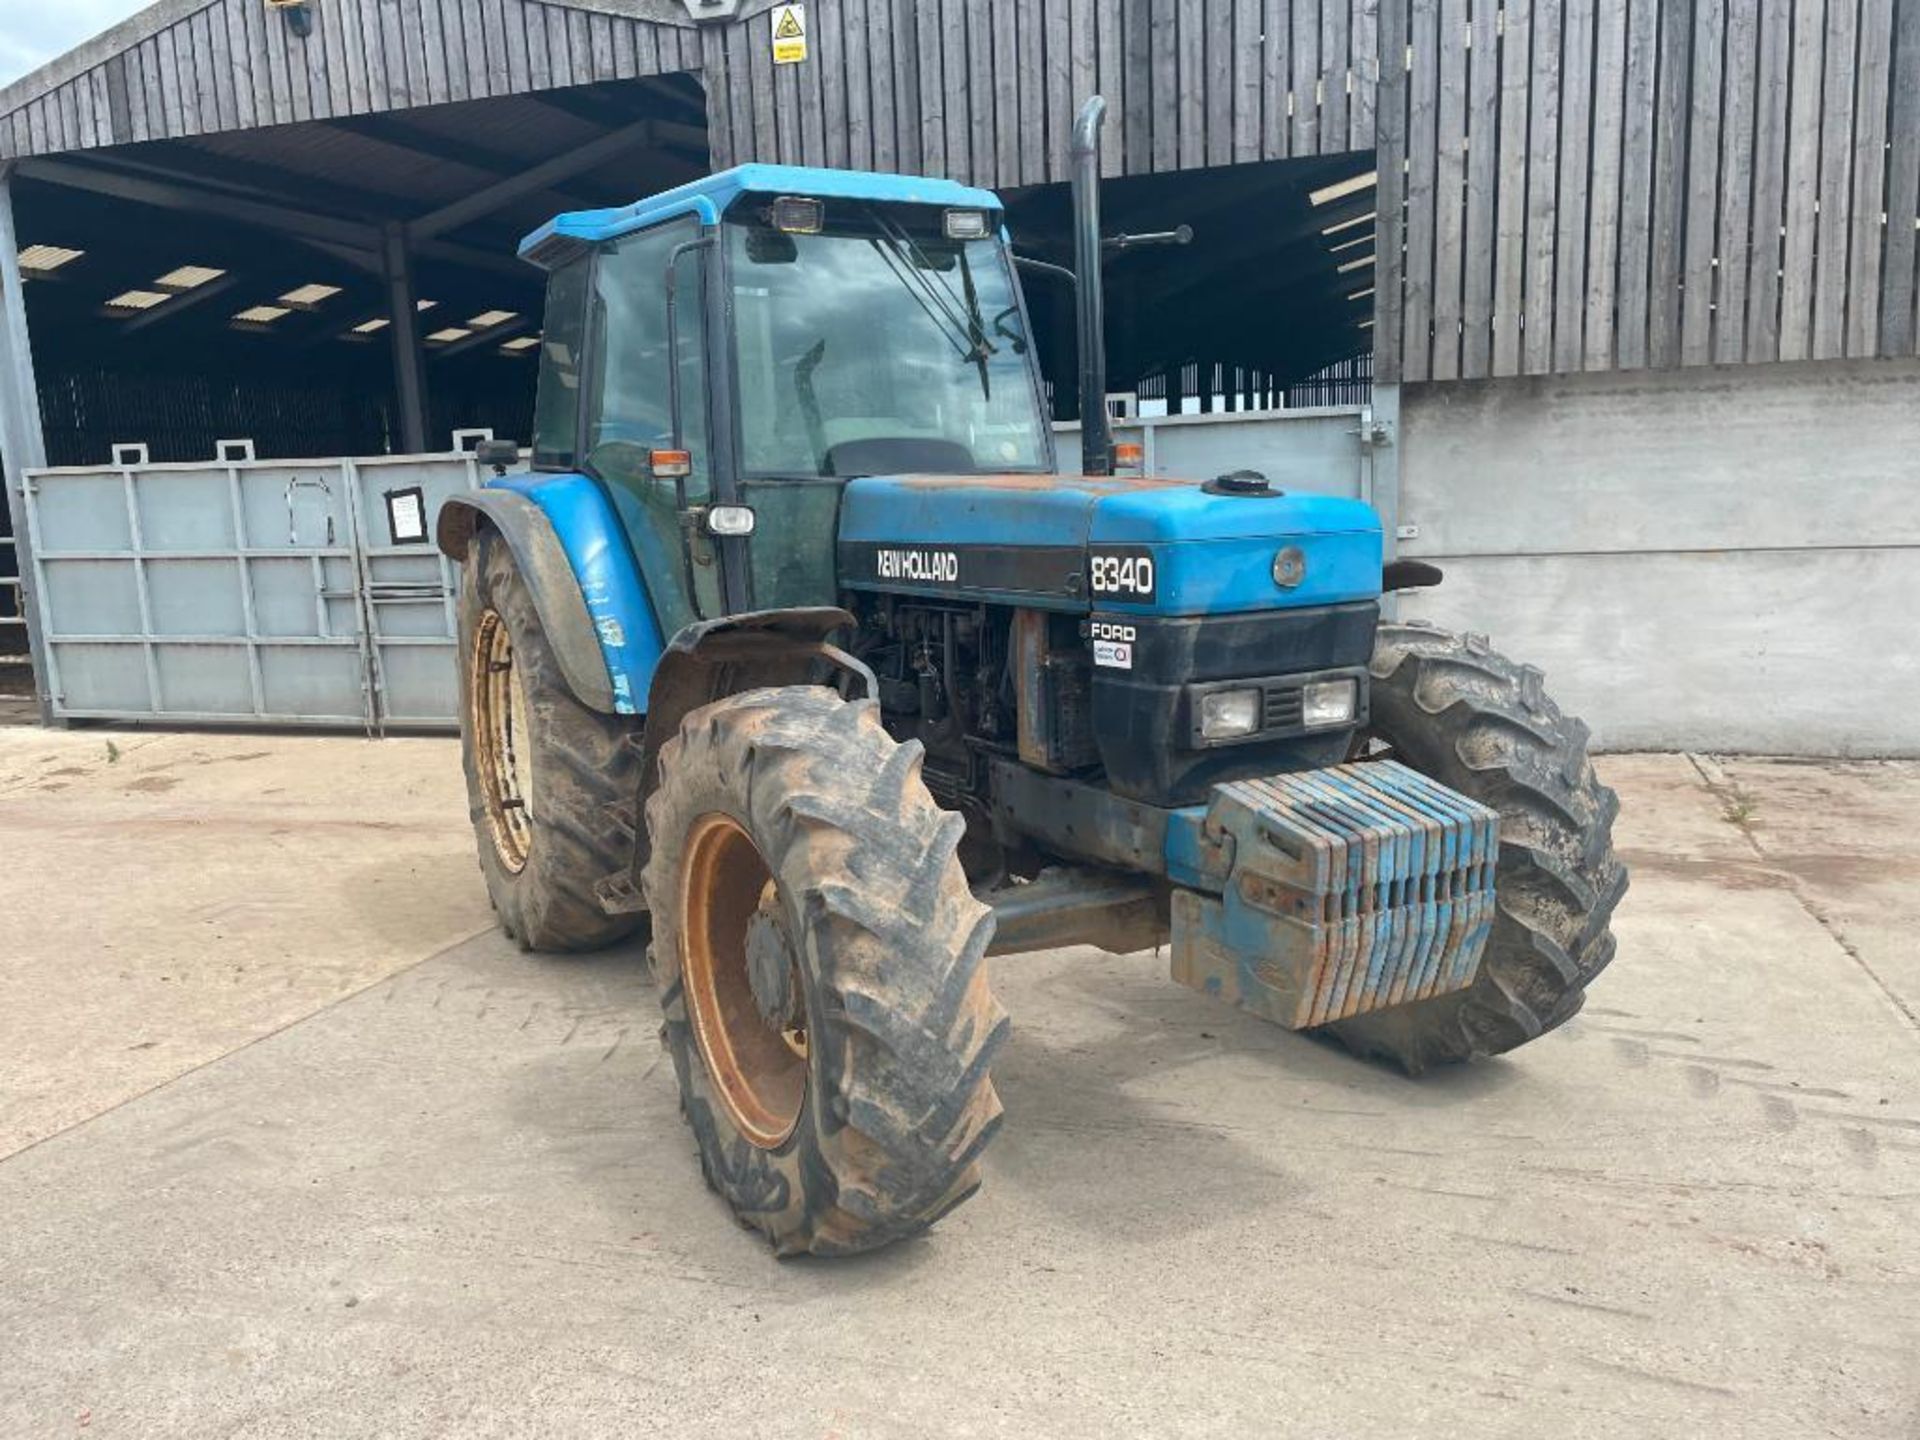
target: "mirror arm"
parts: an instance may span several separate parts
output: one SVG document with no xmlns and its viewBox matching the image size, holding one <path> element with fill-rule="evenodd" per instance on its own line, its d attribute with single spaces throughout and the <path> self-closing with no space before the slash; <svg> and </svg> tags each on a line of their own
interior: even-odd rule
<svg viewBox="0 0 1920 1440">
<path fill-rule="evenodd" d="M 1119 252 L 1145 247 L 1190 245 L 1195 235 L 1190 225 L 1182 224 L 1170 231 L 1133 234 L 1122 233 L 1104 238 L 1101 245 L 1105 251 Z"/>
<path fill-rule="evenodd" d="M 1016 267 L 1061 279 L 1078 288 L 1079 278 L 1076 272 L 1071 269 L 1032 257 L 1015 254 L 1012 258 Z"/>
</svg>

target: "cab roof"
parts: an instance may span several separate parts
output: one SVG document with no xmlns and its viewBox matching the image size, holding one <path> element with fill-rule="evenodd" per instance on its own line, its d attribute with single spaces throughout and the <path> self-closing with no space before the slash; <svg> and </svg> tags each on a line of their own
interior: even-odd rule
<svg viewBox="0 0 1920 1440">
<path fill-rule="evenodd" d="M 527 237 L 520 246 L 520 256 L 548 269 L 582 245 L 595 245 L 682 215 L 693 215 L 706 225 L 714 223 L 743 194 L 791 195 L 1003 211 L 1003 205 L 995 193 L 943 179 L 823 168 L 748 163 L 710 175 L 624 207 L 564 213 Z"/>
</svg>

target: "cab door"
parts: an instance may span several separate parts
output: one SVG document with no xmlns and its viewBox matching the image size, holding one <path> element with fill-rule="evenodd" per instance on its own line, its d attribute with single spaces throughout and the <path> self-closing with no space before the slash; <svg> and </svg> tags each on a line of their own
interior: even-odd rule
<svg viewBox="0 0 1920 1440">
<path fill-rule="evenodd" d="M 706 342 L 701 252 L 683 248 L 700 237 L 697 222 L 687 217 L 626 236 L 553 273 L 549 286 L 536 430 L 535 468 L 582 471 L 603 486 L 616 507 L 663 636 L 669 638 L 687 624 L 725 613 L 721 560 L 714 543 L 690 518 L 713 497 L 713 462 L 705 368 Z M 678 277 L 676 311 L 682 445 L 693 461 L 690 475 L 671 478 L 654 474 L 651 455 L 674 444 L 667 278 L 671 267 Z"/>
<path fill-rule="evenodd" d="M 705 274 L 701 250 L 687 248 L 701 236 L 697 222 L 690 217 L 625 236 L 599 249 L 588 323 L 592 360 L 585 406 L 583 467 L 609 486 L 655 603 L 663 635 L 670 636 L 685 624 L 725 613 L 720 553 L 693 516 L 713 499 L 714 469 L 706 369 Z M 667 479 L 653 474 L 650 453 L 674 446 L 672 371 L 677 362 L 682 444 L 692 460 L 691 474 Z M 677 283 L 671 336 L 668 316 L 670 272 Z"/>
</svg>

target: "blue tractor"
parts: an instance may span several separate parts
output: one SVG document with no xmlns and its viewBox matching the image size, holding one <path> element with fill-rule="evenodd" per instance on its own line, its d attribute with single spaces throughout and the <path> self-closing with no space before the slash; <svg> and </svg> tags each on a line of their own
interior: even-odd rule
<svg viewBox="0 0 1920 1440">
<path fill-rule="evenodd" d="M 970 1194 L 1001 1115 L 989 1068 L 1008 1028 L 982 963 L 991 955 L 1082 943 L 1124 954 L 1165 944 L 1174 978 L 1293 1029 L 1321 1033 L 1412 1070 L 1510 1050 L 1567 1020 L 1615 949 L 1609 921 L 1627 881 L 1610 839 L 1618 802 L 1588 764 L 1586 729 L 1546 698 L 1538 671 L 1509 662 L 1476 637 L 1381 620 L 1382 593 L 1438 578 L 1424 566 L 1384 566 L 1379 520 L 1358 501 L 1281 492 L 1250 471 L 1199 481 L 1114 476 L 1103 397 L 1095 99 L 1075 130 L 1077 278 L 1084 451 L 1078 474 L 1060 475 L 1014 257 L 996 195 L 943 180 L 748 164 L 621 209 L 562 215 L 527 240 L 521 253 L 550 276 L 530 473 L 504 441 L 485 454 L 499 478 L 443 511 L 438 542 L 463 568 L 460 620 L 464 751 L 481 866 L 504 930 L 526 949 L 583 951 L 648 932 L 668 1047 L 708 1181 L 780 1254 L 857 1252 L 921 1231 Z"/>
</svg>

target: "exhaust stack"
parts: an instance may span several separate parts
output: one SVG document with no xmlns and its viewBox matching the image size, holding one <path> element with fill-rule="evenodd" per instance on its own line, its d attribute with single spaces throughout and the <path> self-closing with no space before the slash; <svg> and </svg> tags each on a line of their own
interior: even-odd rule
<svg viewBox="0 0 1920 1440">
<path fill-rule="evenodd" d="M 1100 206 L 1100 135 L 1107 107 L 1103 96 L 1091 96 L 1081 108 L 1074 127 L 1071 148 L 1077 288 L 1078 347 L 1080 367 L 1080 403 L 1084 474 L 1111 475 L 1112 453 L 1109 418 L 1106 407 L 1106 371 Z"/>
</svg>

